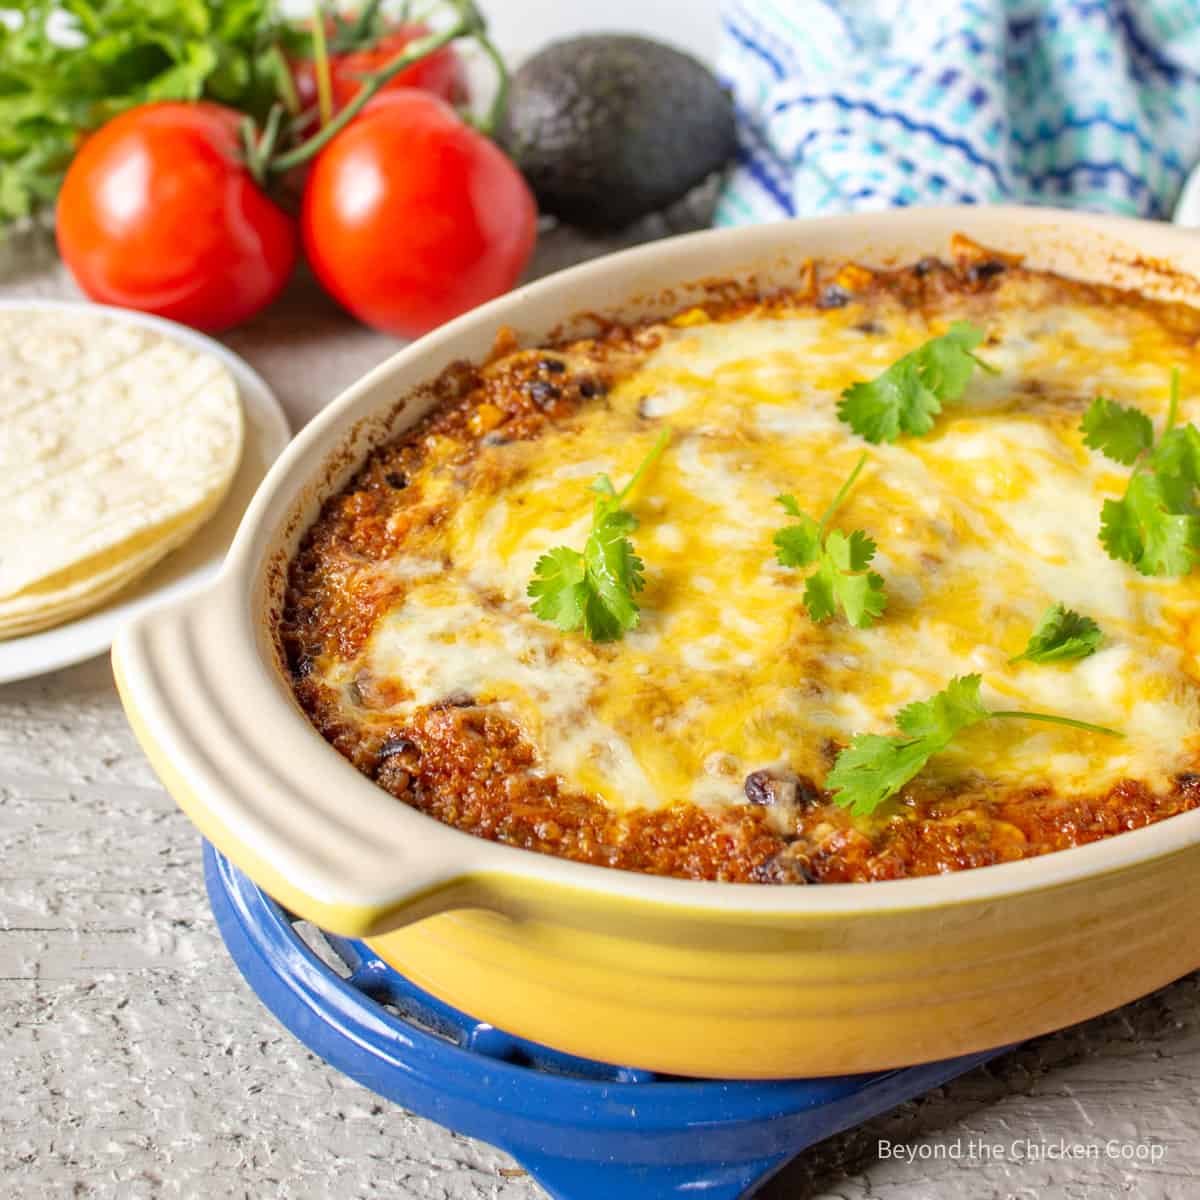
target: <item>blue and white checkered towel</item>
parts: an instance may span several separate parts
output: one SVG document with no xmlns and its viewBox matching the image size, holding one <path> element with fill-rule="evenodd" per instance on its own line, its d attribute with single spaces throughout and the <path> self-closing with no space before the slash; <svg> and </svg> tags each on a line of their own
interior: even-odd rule
<svg viewBox="0 0 1200 1200">
<path fill-rule="evenodd" d="M 717 223 L 736 224 L 800 215 L 916 204 L 1014 202 L 1057 204 L 1152 217 L 1167 216 L 1189 170 L 1200 160 L 1200 0 L 722 0 L 723 34 L 722 74 L 733 90 L 741 122 L 741 157 L 720 200 Z"/>
</svg>

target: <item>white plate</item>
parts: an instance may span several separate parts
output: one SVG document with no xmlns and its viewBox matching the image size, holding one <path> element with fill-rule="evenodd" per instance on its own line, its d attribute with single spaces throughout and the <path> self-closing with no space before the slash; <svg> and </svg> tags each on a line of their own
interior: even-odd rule
<svg viewBox="0 0 1200 1200">
<path fill-rule="evenodd" d="M 71 665 L 107 651 L 118 628 L 134 616 L 163 601 L 174 598 L 210 580 L 218 570 L 243 514 L 263 475 L 291 438 L 286 416 L 266 382 L 238 356 L 214 340 L 171 321 L 111 307 L 67 301 L 2 300 L 0 309 L 55 309 L 83 311 L 144 326 L 217 357 L 228 367 L 236 382 L 245 418 L 245 437 L 242 458 L 230 490 L 218 511 L 186 542 L 105 605 L 71 621 L 42 632 L 0 641 L 0 684 L 26 678 Z"/>
</svg>

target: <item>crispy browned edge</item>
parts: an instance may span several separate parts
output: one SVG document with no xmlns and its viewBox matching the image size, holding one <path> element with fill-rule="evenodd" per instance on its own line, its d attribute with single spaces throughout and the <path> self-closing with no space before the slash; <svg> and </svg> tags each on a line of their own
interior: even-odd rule
<svg viewBox="0 0 1200 1200">
<path fill-rule="evenodd" d="M 1170 793 L 1156 794 L 1136 781 L 1123 781 L 1100 796 L 1059 797 L 1048 787 L 1029 787 L 985 799 L 965 789 L 950 795 L 911 787 L 894 818 L 867 834 L 809 780 L 756 780 L 755 787 L 769 801 L 781 787 L 800 798 L 794 832 L 782 837 L 767 820 L 762 804 L 716 815 L 688 804 L 616 817 L 596 798 L 563 792 L 554 781 L 534 787 L 520 805 L 522 819 L 514 819 L 513 804 L 495 799 L 495 770 L 517 778 L 528 776 L 535 757 L 515 724 L 483 708 L 437 705 L 394 733 L 403 750 L 380 759 L 378 742 L 364 755 L 302 680 L 291 679 L 297 701 L 319 730 L 363 772 L 411 806 L 465 831 L 529 849 L 607 866 L 692 878 L 775 883 L 837 882 L 886 879 L 990 865 L 1078 845 L 1151 823 L 1200 805 L 1200 776 L 1181 775 Z M 711 279 L 661 290 L 651 304 L 639 297 L 637 304 L 660 315 L 700 304 L 716 317 L 773 297 L 807 291 L 810 301 L 839 277 L 865 288 L 927 264 L 869 272 L 852 264 L 831 265 L 804 261 L 796 287 L 761 289 L 754 275 L 744 280 Z M 323 515 L 310 525 L 302 540 L 311 543 L 334 501 L 347 493 L 389 443 L 384 435 L 416 399 L 429 400 L 458 364 L 396 402 L 384 415 L 367 418 L 383 439 L 345 488 L 332 495 L 338 481 L 364 457 L 348 447 L 363 425 L 330 458 L 307 496 L 325 496 Z M 986 291 L 994 274 L 1020 268 L 1020 258 L 992 251 L 956 234 L 951 240 L 952 265 L 961 286 Z M 293 556 L 283 549 L 269 566 L 270 616 L 280 671 L 292 676 L 279 634 L 286 607 L 282 601 Z M 550 351 L 585 335 L 623 329 L 619 316 L 586 312 L 564 322 L 535 346 Z M 1198 317 L 1188 306 L 1161 303 L 1099 284 L 1063 280 L 1065 286 L 1094 296 L 1098 291 L 1182 317 L 1194 330 Z M 1135 258 L 1124 263 L 1142 271 L 1155 269 L 1175 287 L 1184 279 L 1200 297 L 1200 284 L 1165 264 Z M 520 342 L 512 330 L 500 330 L 490 362 L 516 351 Z M 803 834 L 817 822 L 836 824 L 837 832 L 816 848 Z M 297 504 L 283 542 L 290 546 L 307 514 Z M 643 328 L 658 316 L 640 319 L 631 328 Z"/>
</svg>

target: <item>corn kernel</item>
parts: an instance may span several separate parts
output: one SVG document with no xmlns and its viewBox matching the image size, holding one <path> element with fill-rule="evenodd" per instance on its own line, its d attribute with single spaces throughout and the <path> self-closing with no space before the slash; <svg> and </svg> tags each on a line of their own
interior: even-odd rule
<svg viewBox="0 0 1200 1200">
<path fill-rule="evenodd" d="M 484 403 L 479 405 L 471 415 L 468 422 L 472 432 L 478 436 L 486 433 L 497 427 L 503 419 L 504 415 L 503 411 L 496 406 L 488 403 Z"/>
<path fill-rule="evenodd" d="M 871 284 L 874 276 L 870 270 L 855 264 L 847 264 L 838 271 L 834 280 L 837 285 L 846 291 L 852 293 L 864 290 Z"/>
</svg>

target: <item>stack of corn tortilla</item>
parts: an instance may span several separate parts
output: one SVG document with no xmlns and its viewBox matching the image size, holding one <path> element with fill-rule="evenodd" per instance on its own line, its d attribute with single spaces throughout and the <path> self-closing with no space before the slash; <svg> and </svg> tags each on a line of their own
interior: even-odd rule
<svg viewBox="0 0 1200 1200">
<path fill-rule="evenodd" d="M 106 602 L 189 538 L 215 512 L 233 480 L 243 450 L 243 418 L 235 381 L 220 360 L 156 330 L 99 313 L 32 307 L 0 310 L 0 638 L 10 638 L 64 623 Z"/>
</svg>

